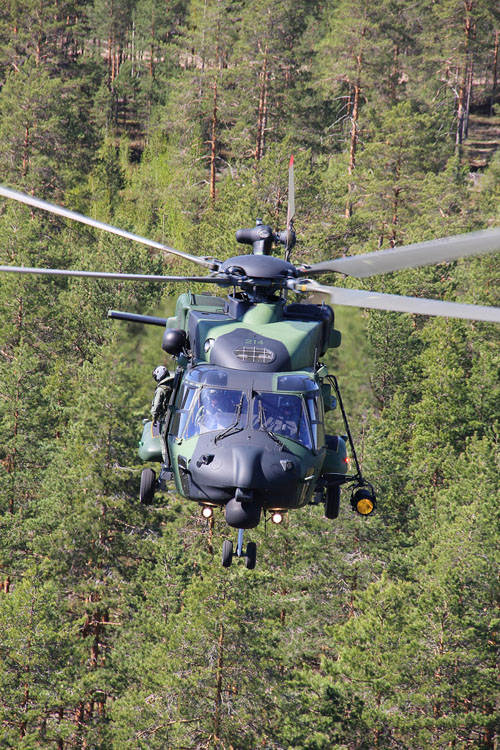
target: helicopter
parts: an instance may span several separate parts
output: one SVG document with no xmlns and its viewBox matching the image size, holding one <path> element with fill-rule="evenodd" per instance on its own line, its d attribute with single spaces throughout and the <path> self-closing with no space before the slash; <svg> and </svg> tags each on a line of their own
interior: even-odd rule
<svg viewBox="0 0 500 750">
<path fill-rule="evenodd" d="M 223 508 L 227 525 L 238 530 L 236 549 L 230 539 L 223 540 L 222 565 L 229 568 L 234 557 L 243 558 L 248 569 L 256 567 L 256 543 L 249 541 L 244 551 L 244 532 L 257 526 L 264 515 L 278 525 L 288 511 L 310 505 L 323 505 L 326 519 L 338 518 L 342 486 L 348 485 L 352 510 L 366 517 L 377 508 L 375 488 L 362 474 L 337 380 L 321 360 L 329 349 L 341 346 L 341 332 L 335 328 L 334 310 L 324 302 L 348 306 L 500 323 L 500 308 L 373 292 L 319 284 L 316 277 L 333 273 L 362 278 L 500 250 L 500 227 L 311 264 L 294 264 L 291 259 L 296 240 L 294 225 L 295 212 L 294 159 L 289 163 L 287 229 L 278 232 L 258 218 L 254 227 L 236 230 L 236 242 L 251 246 L 252 253 L 235 255 L 222 262 L 213 257 L 192 255 L 1 185 L 1 196 L 68 218 L 191 261 L 209 272 L 202 276 L 175 276 L 7 266 L 0 266 L 0 272 L 54 275 L 153 282 L 199 282 L 229 290 L 226 297 L 186 292 L 179 295 L 174 317 L 164 318 L 109 309 L 108 318 L 163 327 L 162 349 L 177 362 L 168 392 L 169 398 L 160 420 L 145 420 L 139 446 L 139 457 L 146 462 L 160 465 L 158 474 L 149 466 L 142 470 L 139 497 L 144 506 L 153 504 L 156 492 L 165 491 L 172 481 L 179 495 L 199 504 L 203 518 L 211 519 L 216 508 Z M 339 407 L 346 432 L 341 435 L 325 435 L 325 413 Z M 306 302 L 288 302 L 291 292 Z M 272 254 L 275 247 L 284 249 L 282 258 Z M 355 471 L 349 473 L 349 461 L 353 462 Z"/>
</svg>

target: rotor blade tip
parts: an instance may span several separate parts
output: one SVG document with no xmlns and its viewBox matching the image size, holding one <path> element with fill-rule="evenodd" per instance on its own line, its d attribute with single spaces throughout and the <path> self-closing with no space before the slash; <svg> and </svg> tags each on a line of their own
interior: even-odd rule
<svg viewBox="0 0 500 750">
<path fill-rule="evenodd" d="M 292 167 L 294 164 L 294 155 L 292 154 L 290 158 L 289 167 Z"/>
</svg>

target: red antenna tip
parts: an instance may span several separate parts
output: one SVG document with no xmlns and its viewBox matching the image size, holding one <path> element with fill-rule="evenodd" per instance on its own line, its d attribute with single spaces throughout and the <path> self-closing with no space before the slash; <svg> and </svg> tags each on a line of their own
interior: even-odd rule
<svg viewBox="0 0 500 750">
<path fill-rule="evenodd" d="M 292 167 L 294 163 L 294 157 L 292 154 L 290 158 L 289 166 Z"/>
</svg>

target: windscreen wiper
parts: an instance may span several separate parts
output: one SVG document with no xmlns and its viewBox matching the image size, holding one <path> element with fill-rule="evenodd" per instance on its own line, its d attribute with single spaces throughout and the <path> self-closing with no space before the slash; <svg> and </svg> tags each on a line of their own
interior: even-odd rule
<svg viewBox="0 0 500 750">
<path fill-rule="evenodd" d="M 236 434 L 238 432 L 243 430 L 243 428 L 238 426 L 241 415 L 245 393 L 242 393 L 239 404 L 236 409 L 236 419 L 234 423 L 226 428 L 225 430 L 217 435 L 214 440 L 215 444 L 220 440 L 232 434 Z"/>
<path fill-rule="evenodd" d="M 264 409 L 262 403 L 259 397 L 259 406 L 258 415 L 261 428 L 280 446 L 281 450 L 285 449 L 284 443 L 279 439 L 275 433 L 266 426 L 264 416 Z"/>
</svg>

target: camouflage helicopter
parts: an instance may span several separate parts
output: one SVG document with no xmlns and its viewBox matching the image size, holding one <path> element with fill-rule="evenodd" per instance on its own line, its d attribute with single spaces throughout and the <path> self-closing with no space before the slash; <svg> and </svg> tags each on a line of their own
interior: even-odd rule
<svg viewBox="0 0 500 750">
<path fill-rule="evenodd" d="M 339 512 L 341 486 L 349 484 L 351 508 L 365 517 L 376 509 L 375 489 L 362 475 L 337 381 L 321 361 L 328 349 L 340 346 L 341 334 L 335 327 L 334 312 L 324 299 L 340 305 L 496 322 L 500 322 L 500 308 L 449 302 L 320 285 L 314 277 L 333 272 L 361 278 L 495 251 L 500 248 L 500 228 L 486 230 L 307 265 L 293 265 L 290 254 L 295 244 L 293 156 L 289 168 L 289 200 L 286 230 L 276 232 L 258 219 L 254 228 L 237 230 L 236 241 L 252 246 L 252 253 L 237 255 L 221 263 L 216 258 L 191 255 L 0 185 L 0 195 L 80 222 L 181 257 L 209 270 L 208 276 L 173 276 L 0 266 L 0 271 L 154 282 L 201 282 L 231 290 L 225 298 L 208 294 L 181 293 L 173 317 L 163 318 L 111 310 L 108 317 L 164 327 L 162 349 L 177 360 L 167 408 L 160 422 L 145 422 L 139 449 L 140 459 L 161 464 L 158 476 L 150 466 L 141 471 L 140 501 L 147 505 L 173 481 L 178 494 L 199 504 L 204 518 L 210 518 L 217 507 L 223 508 L 227 525 L 238 529 L 236 551 L 230 539 L 223 542 L 222 565 L 229 568 L 234 555 L 243 559 L 250 570 L 256 565 L 256 543 L 244 544 L 244 531 L 258 526 L 263 514 L 278 524 L 286 512 L 310 504 L 323 504 L 326 518 L 335 519 Z M 345 435 L 325 435 L 324 413 L 339 406 L 345 426 Z M 305 303 L 287 302 L 289 292 L 308 298 Z M 284 247 L 284 258 L 272 256 L 273 246 Z M 348 473 L 347 444 L 356 472 Z M 321 298 L 320 304 L 308 300 Z"/>
</svg>

